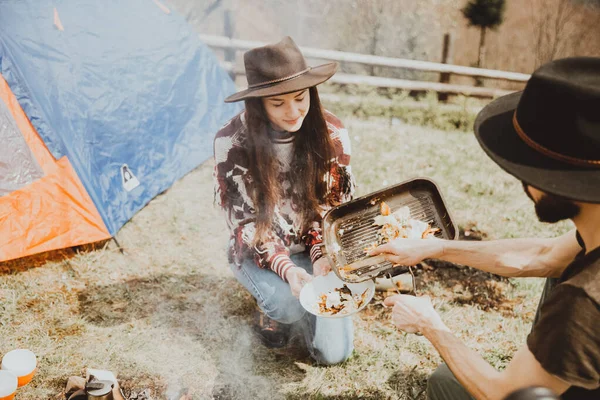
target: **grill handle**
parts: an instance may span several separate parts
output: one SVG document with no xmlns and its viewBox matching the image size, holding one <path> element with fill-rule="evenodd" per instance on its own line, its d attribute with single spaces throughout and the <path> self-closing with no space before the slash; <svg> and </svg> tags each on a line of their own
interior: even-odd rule
<svg viewBox="0 0 600 400">
<path fill-rule="evenodd" d="M 379 255 L 374 257 L 370 257 L 360 260 L 356 261 L 341 268 L 346 272 L 350 272 L 357 269 L 365 267 L 379 264 L 387 261 L 383 255 Z"/>
</svg>

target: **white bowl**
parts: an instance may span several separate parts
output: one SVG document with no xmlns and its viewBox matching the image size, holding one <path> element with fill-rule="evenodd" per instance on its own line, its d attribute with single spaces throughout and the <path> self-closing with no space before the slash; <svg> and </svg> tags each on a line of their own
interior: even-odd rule
<svg viewBox="0 0 600 400">
<path fill-rule="evenodd" d="M 299 298 L 301 305 L 309 312 L 317 316 L 325 318 L 343 318 L 357 313 L 363 309 L 370 302 L 374 295 L 375 289 L 375 283 L 371 280 L 358 283 L 347 283 L 338 278 L 332 271 L 325 276 L 317 276 L 310 282 L 305 285 L 301 291 Z M 359 308 L 350 310 L 345 309 L 334 315 L 320 313 L 318 303 L 322 294 L 328 293 L 337 288 L 342 288 L 345 284 L 351 291 L 353 296 L 359 296 L 367 290 L 364 303 Z"/>
<path fill-rule="evenodd" d="M 8 398 L 16 392 L 18 385 L 18 378 L 14 373 L 10 371 L 2 370 L 0 373 L 0 398 Z"/>
<path fill-rule="evenodd" d="M 37 365 L 37 359 L 35 355 L 32 351 L 25 349 L 16 349 L 5 354 L 0 365 L 1 370 L 8 370 L 15 374 L 18 378 L 19 387 L 23 386 L 29 383 L 35 373 Z"/>
</svg>

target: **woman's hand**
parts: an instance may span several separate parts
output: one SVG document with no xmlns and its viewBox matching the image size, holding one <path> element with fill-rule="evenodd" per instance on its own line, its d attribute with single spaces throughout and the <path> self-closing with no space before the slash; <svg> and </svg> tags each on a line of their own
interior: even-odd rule
<svg viewBox="0 0 600 400">
<path fill-rule="evenodd" d="M 320 258 L 314 262 L 313 267 L 313 276 L 327 275 L 332 269 L 331 265 L 326 257 L 322 257 Z"/>
<path fill-rule="evenodd" d="M 389 261 L 396 265 L 413 266 L 427 258 L 438 258 L 443 254 L 444 240 L 436 239 L 402 239 L 396 239 L 369 251 L 368 254 L 372 256 L 382 254 Z"/>
<path fill-rule="evenodd" d="M 291 291 L 294 296 L 298 298 L 301 291 L 304 285 L 312 280 L 312 276 L 306 272 L 303 268 L 297 267 L 292 267 L 286 272 L 285 277 L 286 281 L 289 283 Z"/>
</svg>

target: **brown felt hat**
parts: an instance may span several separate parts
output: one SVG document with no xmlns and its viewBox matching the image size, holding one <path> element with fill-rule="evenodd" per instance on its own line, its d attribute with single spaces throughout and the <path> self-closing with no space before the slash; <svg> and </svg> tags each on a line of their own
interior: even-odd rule
<svg viewBox="0 0 600 400">
<path fill-rule="evenodd" d="M 523 92 L 518 92 L 499 98 L 485 107 L 479 114 L 475 122 L 475 134 L 484 151 L 501 167 L 520 180 L 546 192 L 580 202 L 600 203 L 600 58 L 584 57 L 576 57 L 552 61 L 542 66 L 533 73 Z"/>
<path fill-rule="evenodd" d="M 235 102 L 251 98 L 274 96 L 294 92 L 315 86 L 327 80 L 334 75 L 337 69 L 337 63 L 329 63 L 315 67 L 308 66 L 299 48 L 290 37 L 286 37 L 278 43 L 257 48 L 247 51 L 244 55 L 245 70 L 248 83 L 248 88 L 226 98 L 224 102 Z"/>
</svg>

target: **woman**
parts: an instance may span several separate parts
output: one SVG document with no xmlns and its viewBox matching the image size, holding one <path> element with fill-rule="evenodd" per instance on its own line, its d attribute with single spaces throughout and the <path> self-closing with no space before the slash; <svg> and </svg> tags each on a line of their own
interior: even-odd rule
<svg viewBox="0 0 600 400">
<path fill-rule="evenodd" d="M 217 133 L 214 144 L 216 189 L 215 198 L 225 212 L 230 231 L 229 258 L 234 275 L 256 299 L 261 312 L 257 314 L 256 325 L 264 343 L 272 347 L 285 347 L 292 331 L 302 335 L 312 356 L 320 363 L 333 364 L 347 360 L 353 349 L 353 327 L 351 318 L 333 319 L 316 318 L 304 310 L 297 299 L 302 288 L 315 275 L 326 274 L 331 268 L 320 250 L 321 238 L 320 222 L 325 212 L 333 206 L 350 200 L 354 190 L 354 181 L 349 167 L 350 146 L 347 132 L 335 116 L 321 108 L 316 85 L 326 81 L 336 72 L 337 65 L 332 63 L 310 68 L 293 40 L 287 36 L 279 43 L 250 50 L 243 55 L 249 88 L 226 98 L 226 102 L 245 101 L 245 110 L 230 121 Z"/>
</svg>

